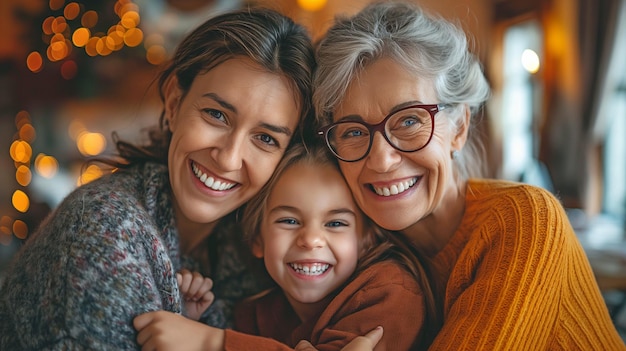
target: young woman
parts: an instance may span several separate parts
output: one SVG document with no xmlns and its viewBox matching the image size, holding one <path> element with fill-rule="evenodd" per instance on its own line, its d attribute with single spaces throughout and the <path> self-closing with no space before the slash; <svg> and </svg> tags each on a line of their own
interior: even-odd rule
<svg viewBox="0 0 626 351">
<path fill-rule="evenodd" d="M 420 265 L 412 259 L 406 243 L 373 225 L 360 212 L 334 160 L 320 147 L 307 150 L 304 146 L 296 146 L 288 152 L 265 188 L 249 202 L 243 215 L 248 240 L 255 256 L 264 260 L 265 267 L 279 287 L 253 298 L 238 306 L 235 319 L 235 330 L 223 330 L 204 326 L 168 312 L 151 312 L 135 318 L 135 325 L 139 331 L 138 340 L 145 350 L 187 349 L 192 350 L 292 350 L 300 340 L 307 340 L 321 350 L 339 350 L 359 335 L 380 325 L 387 331 L 381 342 L 389 350 L 409 350 L 419 345 L 422 325 L 427 321 L 423 302 L 433 298 L 420 288 Z"/>
<path fill-rule="evenodd" d="M 314 81 L 314 106 L 325 127 L 319 131 L 339 161 L 341 170 L 360 208 L 378 225 L 409 237 L 421 257 L 425 260 L 441 323 L 430 337 L 432 350 L 624 350 L 624 345 L 611 320 L 584 252 L 558 199 L 545 190 L 528 185 L 498 180 L 476 178 L 481 161 L 476 135 L 471 132 L 477 112 L 490 93 L 478 60 L 469 52 L 466 38 L 462 31 L 450 22 L 427 14 L 416 6 L 397 2 L 371 4 L 353 17 L 341 19 L 330 28 L 317 47 L 318 68 Z"/>
<path fill-rule="evenodd" d="M 232 304 L 262 288 L 257 278 L 245 268 L 236 244 L 241 241 L 226 230 L 218 230 L 218 223 L 259 191 L 269 178 L 294 136 L 302 119 L 310 113 L 311 80 L 314 64 L 311 41 L 303 27 L 274 11 L 254 8 L 241 10 L 211 18 L 187 36 L 180 44 L 173 58 L 160 77 L 159 86 L 164 107 L 159 130 L 152 132 L 150 145 L 138 147 L 122 142 L 117 143 L 123 169 L 77 189 L 66 198 L 24 245 L 7 272 L 0 293 L 0 349 L 136 349 L 136 334 L 132 324 L 133 317 L 147 311 L 162 310 L 181 312 L 182 304 L 175 273 L 184 268 L 202 272 L 213 280 L 215 300 L 201 321 L 224 328 L 232 322 Z"/>
</svg>

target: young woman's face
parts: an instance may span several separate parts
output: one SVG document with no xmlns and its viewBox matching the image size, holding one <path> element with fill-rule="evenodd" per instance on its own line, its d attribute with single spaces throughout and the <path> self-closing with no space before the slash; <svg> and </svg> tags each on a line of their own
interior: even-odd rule
<svg viewBox="0 0 626 351">
<path fill-rule="evenodd" d="M 281 287 L 292 304 L 297 309 L 298 304 L 312 304 L 321 301 L 346 281 L 354 271 L 357 264 L 358 254 L 358 242 L 363 228 L 362 217 L 340 172 L 331 165 L 313 165 L 300 163 L 292 166 L 280 177 L 267 201 L 265 217 L 262 222 L 260 237 L 253 246 L 253 252 L 258 257 L 264 257 L 266 267 L 271 276 Z"/>
<path fill-rule="evenodd" d="M 212 223 L 246 202 L 267 182 L 284 152 L 296 128 L 300 112 L 291 89 L 285 78 L 266 71 L 247 58 L 233 58 L 207 72 L 196 77 L 187 94 L 183 96 L 173 80 L 166 88 L 165 111 L 172 137 L 169 149 L 169 174 L 177 208 L 177 220 L 195 223 Z"/>
<path fill-rule="evenodd" d="M 380 133 L 376 133 L 369 154 L 362 160 L 355 162 L 339 162 L 342 171 L 351 189 L 358 204 L 369 217 L 382 227 L 391 230 L 403 230 L 438 209 L 447 192 L 455 187 L 452 171 L 451 153 L 453 149 L 458 149 L 462 146 L 450 127 L 444 110 L 436 115 L 434 121 L 434 133 L 427 147 L 415 152 L 402 152 L 393 148 Z M 343 101 L 334 112 L 334 122 L 347 118 L 361 120 L 371 124 L 377 124 L 392 111 L 406 104 L 434 104 L 438 103 L 432 82 L 418 78 L 390 59 L 381 59 L 366 68 L 364 72 L 351 84 Z"/>
</svg>

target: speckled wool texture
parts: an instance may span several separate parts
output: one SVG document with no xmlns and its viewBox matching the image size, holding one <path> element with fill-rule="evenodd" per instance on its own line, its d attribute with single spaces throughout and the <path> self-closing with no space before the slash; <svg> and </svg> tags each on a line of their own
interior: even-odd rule
<svg viewBox="0 0 626 351">
<path fill-rule="evenodd" d="M 147 163 L 108 175 L 73 191 L 40 226 L 14 258 L 5 276 L 0 292 L 0 350 L 43 349 L 53 350 L 84 349 L 112 350 L 137 349 L 132 319 L 143 312 L 161 310 L 182 313 L 182 302 L 174 273 L 183 267 L 202 271 L 192 259 L 181 256 L 166 165 Z M 211 245 L 217 245 L 216 256 L 212 258 L 215 302 L 203 316 L 202 322 L 219 327 L 229 327 L 232 322 L 232 306 L 237 300 L 266 288 L 264 279 L 257 278 L 247 270 L 243 260 L 246 253 L 235 241 L 241 239 L 235 232 L 212 233 Z"/>
</svg>

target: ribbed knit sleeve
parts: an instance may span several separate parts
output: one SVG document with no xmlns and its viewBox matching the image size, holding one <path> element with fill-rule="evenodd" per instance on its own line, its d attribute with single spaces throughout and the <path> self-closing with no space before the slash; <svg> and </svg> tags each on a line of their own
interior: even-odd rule
<svg viewBox="0 0 626 351">
<path fill-rule="evenodd" d="M 493 181 L 470 181 L 467 193 L 466 213 L 460 227 L 448 245 L 432 260 L 431 269 L 435 270 L 433 275 L 443 280 L 434 284 L 443 288 L 444 326 L 431 346 L 430 350 L 626 350 L 611 321 L 586 257 L 559 201 L 545 190 L 527 185 Z"/>
</svg>

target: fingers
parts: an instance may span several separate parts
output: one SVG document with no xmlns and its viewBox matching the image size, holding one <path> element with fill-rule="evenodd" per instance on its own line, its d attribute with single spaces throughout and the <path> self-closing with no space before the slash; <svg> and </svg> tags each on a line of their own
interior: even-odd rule
<svg viewBox="0 0 626 351">
<path fill-rule="evenodd" d="M 372 348 L 376 346 L 381 339 L 383 335 L 383 330 L 382 326 L 379 326 L 369 332 L 364 336 L 371 344 Z"/>
<path fill-rule="evenodd" d="M 150 324 L 154 318 L 154 316 L 156 312 L 146 312 L 134 318 L 133 323 L 134 326 L 136 330 L 140 331 Z"/>
<path fill-rule="evenodd" d="M 296 351 L 317 351 L 317 349 L 309 342 L 305 340 L 301 340 L 296 346 L 294 349 Z"/>
<path fill-rule="evenodd" d="M 188 301 L 198 301 L 209 297 L 212 302 L 213 296 L 212 294 L 206 294 L 211 290 L 213 284 L 211 279 L 204 277 L 198 272 L 194 272 L 184 269 L 177 273 L 177 280 L 181 291 L 184 297 Z"/>
</svg>

